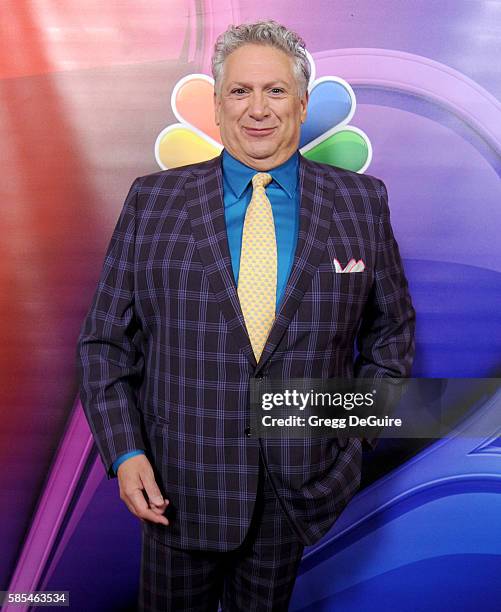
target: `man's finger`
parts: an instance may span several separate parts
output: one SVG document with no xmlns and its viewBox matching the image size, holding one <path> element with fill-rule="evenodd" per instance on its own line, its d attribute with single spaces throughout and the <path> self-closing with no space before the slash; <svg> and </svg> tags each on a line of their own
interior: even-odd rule
<svg viewBox="0 0 501 612">
<path fill-rule="evenodd" d="M 159 515 L 163 515 L 167 507 L 168 503 L 167 502 L 160 506 L 150 505 L 150 509 L 154 512 Z"/>
<path fill-rule="evenodd" d="M 150 505 L 154 506 L 158 509 L 162 509 L 163 512 L 166 506 L 169 502 L 163 496 L 154 478 L 153 471 L 148 469 L 147 471 L 141 472 L 140 476 L 142 481 L 143 486 L 146 492 Z"/>
<path fill-rule="evenodd" d="M 160 523 L 165 525 L 169 525 L 167 518 L 158 514 L 149 508 L 142 492 L 140 489 L 135 489 L 132 493 L 128 495 L 128 500 L 131 504 L 133 508 L 133 513 L 140 518 L 144 518 L 153 522 Z"/>
</svg>

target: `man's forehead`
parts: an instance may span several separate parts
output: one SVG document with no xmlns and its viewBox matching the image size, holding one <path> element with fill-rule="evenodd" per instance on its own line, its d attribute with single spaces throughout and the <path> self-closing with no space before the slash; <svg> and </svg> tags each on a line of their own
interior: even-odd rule
<svg viewBox="0 0 501 612">
<path fill-rule="evenodd" d="M 263 86 L 273 84 L 292 85 L 295 81 L 294 69 L 292 59 L 282 51 L 265 45 L 258 47 L 266 49 L 265 54 L 258 52 L 253 54 L 252 49 L 247 49 L 245 57 L 237 53 L 242 49 L 246 47 L 256 47 L 256 45 L 246 45 L 236 50 L 227 57 L 224 63 L 223 79 L 226 85 L 230 84 L 247 85 L 258 84 Z M 279 53 L 275 57 L 269 55 L 269 51 Z"/>
<path fill-rule="evenodd" d="M 271 45 L 257 44 L 244 44 L 233 51 L 227 56 L 224 62 L 227 65 L 231 65 L 237 68 L 243 64 L 247 67 L 266 65 L 289 66 L 292 64 L 292 58 L 282 50 Z"/>
</svg>

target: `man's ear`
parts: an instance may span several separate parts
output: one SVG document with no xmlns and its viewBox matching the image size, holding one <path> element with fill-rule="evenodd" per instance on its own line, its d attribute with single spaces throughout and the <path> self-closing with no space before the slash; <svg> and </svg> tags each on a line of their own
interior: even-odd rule
<svg viewBox="0 0 501 612">
<path fill-rule="evenodd" d="M 307 108 L 309 100 L 309 93 L 307 90 L 306 92 L 301 98 L 301 123 L 304 123 L 306 119 L 307 115 Z"/>
<path fill-rule="evenodd" d="M 218 127 L 220 124 L 219 116 L 220 106 L 220 101 L 215 91 L 214 92 L 214 107 L 215 119 L 215 123 Z"/>
</svg>

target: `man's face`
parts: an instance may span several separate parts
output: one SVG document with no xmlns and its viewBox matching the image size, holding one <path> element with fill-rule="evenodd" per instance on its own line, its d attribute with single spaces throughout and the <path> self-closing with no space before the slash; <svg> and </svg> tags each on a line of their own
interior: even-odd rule
<svg viewBox="0 0 501 612">
<path fill-rule="evenodd" d="M 225 60 L 222 81 L 219 94 L 215 94 L 215 114 L 216 122 L 219 126 L 223 144 L 230 154 L 245 164 L 260 171 L 270 170 L 284 162 L 295 152 L 299 144 L 301 122 L 305 121 L 308 97 L 307 93 L 301 98 L 298 94 L 298 85 L 294 75 L 292 59 L 281 50 L 266 45 L 246 44 L 233 52 Z"/>
</svg>

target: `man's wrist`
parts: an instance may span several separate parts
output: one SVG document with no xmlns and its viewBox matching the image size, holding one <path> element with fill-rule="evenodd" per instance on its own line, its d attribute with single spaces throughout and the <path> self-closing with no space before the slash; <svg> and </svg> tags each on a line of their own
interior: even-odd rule
<svg viewBox="0 0 501 612">
<path fill-rule="evenodd" d="M 112 467 L 115 474 L 117 474 L 118 470 L 118 468 L 123 462 L 132 457 L 141 454 L 145 454 L 143 450 L 139 449 L 135 449 L 129 452 L 128 452 L 121 455 L 113 462 Z"/>
</svg>

